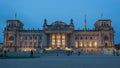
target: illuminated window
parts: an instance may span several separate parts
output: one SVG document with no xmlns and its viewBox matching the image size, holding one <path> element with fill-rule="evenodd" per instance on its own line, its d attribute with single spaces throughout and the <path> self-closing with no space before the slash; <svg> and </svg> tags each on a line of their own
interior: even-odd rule
<svg viewBox="0 0 120 68">
<path fill-rule="evenodd" d="M 81 41 L 80 43 L 80 47 L 84 46 L 83 45 Z"/>
<path fill-rule="evenodd" d="M 89 47 L 93 46 L 92 45 L 92 42 L 89 42 Z"/>
<path fill-rule="evenodd" d="M 85 41 L 84 43 L 84 47 L 87 47 L 87 43 Z"/>
<path fill-rule="evenodd" d="M 60 39 L 60 34 L 57 34 L 57 39 Z"/>
<path fill-rule="evenodd" d="M 55 35 L 53 33 L 52 35 L 52 39 L 55 39 Z"/>
<path fill-rule="evenodd" d="M 58 33 L 56 37 L 57 37 L 57 41 L 56 39 L 57 43 L 57 47 L 60 47 L 61 43 L 60 34 Z"/>
<path fill-rule="evenodd" d="M 62 48 L 65 48 L 65 34 L 62 34 Z"/>
<path fill-rule="evenodd" d="M 55 36 L 56 35 L 52 34 L 52 48 L 55 44 Z"/>
<path fill-rule="evenodd" d="M 95 40 L 97 40 L 97 37 L 95 37 Z"/>
<path fill-rule="evenodd" d="M 62 34 L 62 39 L 65 39 L 65 34 Z"/>
<path fill-rule="evenodd" d="M 78 42 L 76 40 L 75 44 L 75 48 L 78 48 Z"/>
<path fill-rule="evenodd" d="M 94 42 L 94 46 L 97 47 L 97 42 Z"/>
</svg>

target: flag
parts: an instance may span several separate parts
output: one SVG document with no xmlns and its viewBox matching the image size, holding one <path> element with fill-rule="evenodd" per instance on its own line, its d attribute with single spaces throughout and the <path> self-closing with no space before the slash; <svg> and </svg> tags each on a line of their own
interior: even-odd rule
<svg viewBox="0 0 120 68">
<path fill-rule="evenodd" d="M 103 13 L 101 13 L 101 19 L 103 17 Z"/>
<path fill-rule="evenodd" d="M 16 19 L 16 12 L 14 15 L 14 19 Z"/>
<path fill-rule="evenodd" d="M 85 16 L 84 27 L 84 32 L 86 32 L 86 14 Z"/>
</svg>

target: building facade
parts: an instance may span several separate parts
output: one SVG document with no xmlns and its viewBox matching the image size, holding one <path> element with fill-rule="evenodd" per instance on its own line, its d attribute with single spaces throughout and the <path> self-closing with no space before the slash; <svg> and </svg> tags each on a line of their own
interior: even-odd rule
<svg viewBox="0 0 120 68">
<path fill-rule="evenodd" d="M 94 25 L 95 29 L 92 30 L 86 29 L 86 20 L 85 22 L 84 29 L 82 30 L 75 30 L 74 23 L 72 19 L 71 18 L 70 23 L 69 25 L 64 22 L 60 21 L 56 21 L 54 22 L 50 25 L 47 24 L 47 20 L 46 19 L 44 20 L 43 29 L 39 30 L 40 29 L 36 30 L 33 29 L 29 30 L 25 30 L 23 29 L 24 25 L 20 20 L 9 20 L 8 19 L 7 24 L 4 30 L 4 50 L 9 51 L 27 51 L 44 49 L 49 50 L 58 50 L 56 49 L 65 50 L 73 50 L 90 51 L 97 51 L 105 49 L 112 49 L 114 45 L 114 31 L 112 26 L 111 25 L 111 20 L 102 20 L 102 19 L 97 21 Z"/>
</svg>

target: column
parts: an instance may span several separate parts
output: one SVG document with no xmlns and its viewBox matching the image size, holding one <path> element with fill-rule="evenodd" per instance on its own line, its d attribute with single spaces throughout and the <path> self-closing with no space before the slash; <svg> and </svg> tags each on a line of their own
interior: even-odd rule
<svg viewBox="0 0 120 68">
<path fill-rule="evenodd" d="M 34 45 L 34 36 L 32 36 L 32 49 Z"/>
<path fill-rule="evenodd" d="M 4 49 L 2 50 L 6 50 L 6 46 L 8 46 L 7 43 L 7 38 L 8 38 L 5 32 L 4 35 Z"/>
<path fill-rule="evenodd" d="M 24 45 L 24 40 L 22 38 L 22 47 L 26 47 Z"/>
<path fill-rule="evenodd" d="M 65 32 L 65 47 L 67 47 L 67 34 Z"/>
<path fill-rule="evenodd" d="M 4 46 L 7 46 L 7 36 L 4 32 Z"/>
<path fill-rule="evenodd" d="M 52 42 L 51 44 L 52 40 L 52 35 L 50 33 L 50 40 L 49 38 L 50 44 L 49 48 L 50 47 L 52 47 Z"/>
<path fill-rule="evenodd" d="M 102 42 L 100 41 L 102 41 L 101 37 L 101 33 L 99 31 L 99 43 L 98 48 L 100 46 L 101 47 L 102 46 Z"/>
<path fill-rule="evenodd" d="M 60 45 L 61 49 L 63 47 L 62 42 L 62 32 L 60 35 L 60 41 L 61 47 Z"/>
<path fill-rule="evenodd" d="M 57 46 L 56 34 L 57 35 L 55 32 L 54 36 L 55 34 L 55 44 L 54 48 L 58 47 Z"/>
<path fill-rule="evenodd" d="M 29 48 L 29 38 L 28 37 L 30 36 L 27 36 L 27 45 Z"/>
<path fill-rule="evenodd" d="M 19 34 L 17 34 L 17 46 L 20 47 L 20 45 Z"/>
<path fill-rule="evenodd" d="M 39 36 L 37 36 L 36 44 L 36 48 L 38 48 L 39 44 L 38 46 L 39 40 Z"/>
</svg>

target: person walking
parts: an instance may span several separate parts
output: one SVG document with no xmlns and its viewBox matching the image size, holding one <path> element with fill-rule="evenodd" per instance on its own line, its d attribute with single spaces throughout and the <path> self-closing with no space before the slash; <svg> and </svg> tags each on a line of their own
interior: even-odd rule
<svg viewBox="0 0 120 68">
<path fill-rule="evenodd" d="M 78 51 L 78 55 L 79 57 L 81 53 L 79 52 L 81 51 Z"/>
<path fill-rule="evenodd" d="M 5 57 L 7 53 L 7 52 L 5 49 L 4 54 Z"/>
<path fill-rule="evenodd" d="M 113 50 L 113 56 L 117 55 L 115 54 L 115 50 Z"/>
<path fill-rule="evenodd" d="M 33 55 L 33 51 L 31 49 L 31 58 Z"/>
</svg>

